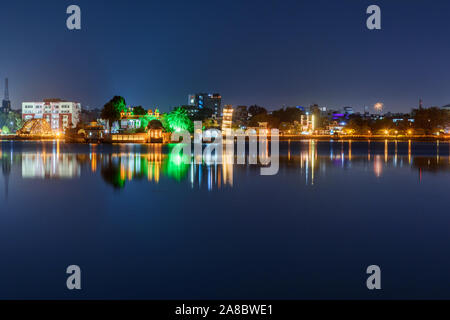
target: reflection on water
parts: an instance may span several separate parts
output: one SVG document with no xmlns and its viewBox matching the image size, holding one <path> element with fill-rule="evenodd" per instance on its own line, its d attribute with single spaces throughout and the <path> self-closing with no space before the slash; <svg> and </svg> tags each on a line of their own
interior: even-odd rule
<svg viewBox="0 0 450 320">
<path fill-rule="evenodd" d="M 224 164 L 200 165 L 193 164 L 193 158 L 190 164 L 186 164 L 185 156 L 171 154 L 171 147 L 163 154 L 161 145 L 151 145 L 146 153 L 139 153 L 124 151 L 119 153 L 103 154 L 96 155 L 91 158 L 98 159 L 101 167 L 101 174 L 105 181 L 117 188 L 123 188 L 126 181 L 136 180 L 140 179 L 155 183 L 159 183 L 162 177 L 172 179 L 179 182 L 189 180 L 192 187 L 206 185 L 208 190 L 212 190 L 214 186 L 218 188 L 225 185 L 232 186 L 233 178 L 233 166 L 231 162 L 227 163 L 228 158 L 224 157 Z"/>
<path fill-rule="evenodd" d="M 22 178 L 72 178 L 80 175 L 80 167 L 76 155 L 70 154 L 64 154 L 56 156 L 52 154 L 42 153 L 22 153 L 21 158 Z"/>
<path fill-rule="evenodd" d="M 99 172 L 104 181 L 118 189 L 124 188 L 127 181 L 142 180 L 157 184 L 163 179 L 171 179 L 178 182 L 186 182 L 193 188 L 204 188 L 211 190 L 233 186 L 234 174 L 241 174 L 258 166 L 249 164 L 248 156 L 245 166 L 236 164 L 236 156 L 224 153 L 222 163 L 202 164 L 194 164 L 194 159 L 190 159 L 190 164 L 186 164 L 186 155 L 173 155 L 171 151 L 174 145 L 155 144 L 151 145 L 68 145 L 58 142 L 35 142 L 21 145 L 13 142 L 2 142 L 0 152 L 0 159 L 7 192 L 8 180 L 11 171 L 19 170 L 23 179 L 73 179 L 85 174 Z M 449 156 L 450 146 L 448 142 L 408 142 L 388 141 L 381 142 L 359 141 L 318 141 L 311 140 L 299 142 L 280 142 L 280 170 L 291 170 L 290 173 L 302 176 L 306 185 L 313 185 L 325 177 L 329 168 L 346 170 L 358 168 L 372 171 L 376 177 L 382 177 L 385 170 L 389 168 L 413 169 L 418 171 L 421 180 L 423 171 L 431 172 L 450 171 L 450 160 Z M 267 154 L 267 149 L 261 154 Z"/>
<path fill-rule="evenodd" d="M 195 164 L 191 159 L 171 153 L 172 145 L 124 144 L 67 144 L 55 142 L 0 142 L 0 202 L 0 255 L 5 258 L 0 267 L 0 296 L 7 298 L 68 298 L 64 276 L 67 264 L 78 263 L 89 275 L 86 298 L 101 299 L 237 299 L 374 298 L 373 293 L 365 289 L 366 264 L 380 264 L 389 274 L 389 290 L 381 298 L 449 298 L 450 260 L 444 253 L 450 249 L 449 216 L 447 203 L 450 174 L 449 142 L 323 141 L 280 141 L 279 173 L 274 176 L 260 176 L 260 168 L 247 155 L 245 164 L 236 164 L 236 156 L 224 155 L 223 163 Z M 24 267 L 37 269 L 40 273 L 20 272 Z M 330 266 L 337 266 L 339 271 L 330 273 Z"/>
</svg>

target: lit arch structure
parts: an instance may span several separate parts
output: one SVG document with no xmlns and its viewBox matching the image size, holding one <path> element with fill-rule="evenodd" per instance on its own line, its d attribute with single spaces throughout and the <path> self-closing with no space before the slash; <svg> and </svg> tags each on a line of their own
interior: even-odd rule
<svg viewBox="0 0 450 320">
<path fill-rule="evenodd" d="M 17 133 L 20 136 L 52 136 L 54 135 L 50 125 L 46 120 L 42 119 L 33 119 L 26 121 L 23 126 Z"/>
</svg>

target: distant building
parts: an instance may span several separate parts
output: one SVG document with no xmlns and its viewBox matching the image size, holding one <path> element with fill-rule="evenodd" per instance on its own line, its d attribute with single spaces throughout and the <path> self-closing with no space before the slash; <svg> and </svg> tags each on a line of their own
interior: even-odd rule
<svg viewBox="0 0 450 320">
<path fill-rule="evenodd" d="M 70 128 L 75 128 L 80 119 L 81 108 L 81 104 L 76 102 L 70 102 L 59 99 L 44 99 L 44 102 L 22 102 L 22 119 L 25 121 L 33 119 L 42 119 L 46 120 L 54 131 L 63 130 Z"/>
<path fill-rule="evenodd" d="M 346 125 L 346 123 L 349 119 L 349 115 L 344 113 L 336 112 L 337 111 L 333 112 L 331 117 L 331 121 L 336 121 L 341 125 Z"/>
<path fill-rule="evenodd" d="M 101 110 L 99 109 L 93 109 L 83 108 L 81 111 L 80 116 L 80 120 L 82 123 L 86 123 L 95 122 L 101 117 Z"/>
<path fill-rule="evenodd" d="M 369 118 L 370 116 L 370 107 L 368 106 L 364 106 L 364 118 Z"/>
<path fill-rule="evenodd" d="M 352 107 L 348 106 L 347 106 L 345 107 L 344 108 L 344 114 L 348 114 L 349 115 L 354 114 L 354 111 Z"/>
<path fill-rule="evenodd" d="M 221 102 L 222 96 L 218 93 L 211 94 L 203 93 L 198 93 L 196 94 L 192 94 L 188 96 L 188 105 L 194 107 L 198 110 L 199 109 L 208 108 L 212 110 L 215 117 L 220 117 L 222 113 Z"/>
<path fill-rule="evenodd" d="M 319 114 L 323 110 L 318 104 L 314 104 L 309 107 L 309 112 L 313 114 Z M 325 110 L 326 112 L 326 107 Z"/>
<path fill-rule="evenodd" d="M 11 110 L 11 103 L 9 99 L 9 93 L 8 82 L 8 78 L 6 78 L 5 81 L 5 85 L 4 98 L 2 102 L 2 107 L 1 105 L 0 111 L 4 113 L 9 113 Z"/>
</svg>

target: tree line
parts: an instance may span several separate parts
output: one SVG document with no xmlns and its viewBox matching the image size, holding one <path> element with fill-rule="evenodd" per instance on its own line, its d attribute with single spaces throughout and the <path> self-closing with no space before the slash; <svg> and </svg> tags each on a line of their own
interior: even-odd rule
<svg viewBox="0 0 450 320">
<path fill-rule="evenodd" d="M 348 114 L 344 117 L 345 122 L 343 131 L 346 133 L 363 135 L 370 134 L 433 134 L 444 131 L 450 124 L 450 112 L 436 107 L 413 109 L 411 113 L 398 116 L 381 116 L 374 118 L 359 114 Z M 261 122 L 267 123 L 269 128 L 276 128 L 282 131 L 290 131 L 297 132 L 301 130 L 300 123 L 301 116 L 306 112 L 296 107 L 288 107 L 269 112 L 266 108 L 256 105 L 248 106 L 239 106 L 234 109 L 232 127 L 237 128 L 258 127 Z M 190 112 L 193 106 L 181 106 L 174 108 L 171 112 L 161 114 L 160 120 L 167 132 L 171 132 L 181 129 L 192 131 L 194 121 L 202 121 L 204 128 L 220 128 L 220 122 L 213 117 L 213 110 L 203 108 L 194 113 Z M 120 119 L 120 113 L 127 109 L 125 98 L 116 96 L 105 104 L 101 112 L 101 117 L 109 121 L 110 125 Z M 316 107 L 312 112 L 315 116 L 315 128 L 325 130 L 336 124 L 331 115 L 322 115 Z M 141 106 L 133 107 L 133 114 L 145 116 L 147 111 Z M 142 121 L 144 128 L 149 122 Z"/>
</svg>

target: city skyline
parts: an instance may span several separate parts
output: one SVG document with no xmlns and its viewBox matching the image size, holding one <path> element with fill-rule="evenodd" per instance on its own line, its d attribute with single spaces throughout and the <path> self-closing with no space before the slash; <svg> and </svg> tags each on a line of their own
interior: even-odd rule
<svg viewBox="0 0 450 320">
<path fill-rule="evenodd" d="M 408 112 L 417 105 L 421 97 L 425 106 L 442 106 L 450 103 L 450 81 L 444 77 L 450 48 L 445 37 L 450 28 L 446 23 L 445 12 L 450 10 L 450 3 L 437 0 L 432 7 L 421 1 L 376 2 L 382 9 L 382 30 L 371 31 L 365 27 L 366 9 L 371 2 L 337 3 L 329 1 L 268 3 L 256 6 L 254 2 L 202 2 L 163 4 L 153 4 L 137 1 L 132 5 L 121 3 L 77 1 L 82 13 L 82 30 L 70 31 L 65 26 L 67 1 L 48 1 L 31 4 L 24 1 L 0 3 L 0 11 L 9 13 L 3 21 L 9 27 L 0 29 L 0 36 L 7 41 L 7 50 L 0 51 L 0 78 L 9 78 L 11 104 L 16 111 L 22 102 L 56 97 L 79 102 L 90 108 L 101 108 L 113 95 L 123 95 L 129 105 L 157 106 L 165 113 L 175 106 L 186 104 L 186 94 L 198 92 L 220 92 L 224 98 L 223 104 L 240 105 L 260 105 L 270 110 L 286 106 L 307 106 L 315 103 L 332 108 L 351 106 L 356 110 L 382 102 L 387 110 L 394 112 Z M 39 11 L 39 28 L 34 27 L 35 21 L 32 17 L 34 11 Z"/>
</svg>

